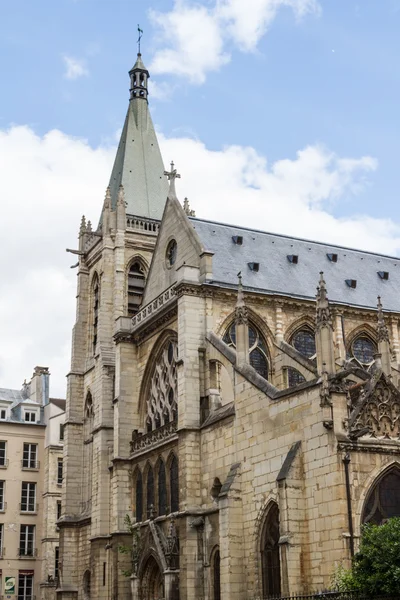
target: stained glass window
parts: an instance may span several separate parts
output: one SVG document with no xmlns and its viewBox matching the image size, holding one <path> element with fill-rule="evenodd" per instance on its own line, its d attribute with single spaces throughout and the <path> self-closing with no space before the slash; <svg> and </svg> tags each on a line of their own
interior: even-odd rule
<svg viewBox="0 0 400 600">
<path fill-rule="evenodd" d="M 260 333 L 251 323 L 248 328 L 249 332 L 249 360 L 251 365 L 264 379 L 268 379 L 269 368 L 268 357 L 268 352 L 266 344 Z M 236 349 L 236 325 L 234 321 L 225 333 L 222 340 L 228 345 Z"/>
<path fill-rule="evenodd" d="M 262 570 L 263 596 L 279 596 L 281 591 L 280 580 L 280 567 L 279 540 L 280 536 L 279 525 L 279 510 L 277 505 L 273 504 L 268 513 L 263 529 L 261 541 L 261 554 Z"/>
<path fill-rule="evenodd" d="M 170 483 L 171 505 L 171 512 L 175 512 L 179 511 L 179 479 L 178 466 L 178 462 L 177 458 L 173 455 L 170 466 Z"/>
<path fill-rule="evenodd" d="M 147 518 L 150 518 L 154 509 L 155 500 L 154 489 L 154 475 L 153 470 L 150 466 L 147 473 Z"/>
<path fill-rule="evenodd" d="M 167 501 L 166 478 L 165 466 L 163 461 L 161 460 L 159 464 L 158 473 L 158 515 L 166 515 Z"/>
<path fill-rule="evenodd" d="M 374 355 L 377 351 L 375 343 L 368 337 L 364 335 L 361 335 L 354 340 L 352 344 L 352 354 L 356 360 L 363 365 L 371 364 L 374 359 Z"/>
<path fill-rule="evenodd" d="M 287 384 L 289 388 L 294 387 L 300 384 L 305 382 L 306 380 L 302 374 L 296 369 L 292 367 L 288 367 L 287 370 Z"/>
<path fill-rule="evenodd" d="M 306 327 L 299 330 L 293 335 L 291 339 L 291 343 L 297 351 L 307 358 L 312 358 L 316 353 L 315 337 L 313 331 Z"/>
<path fill-rule="evenodd" d="M 368 523 L 381 524 L 385 520 L 392 517 L 400 517 L 400 470 L 397 468 L 393 468 L 375 484 L 368 498 L 363 514 L 363 523 Z"/>
<path fill-rule="evenodd" d="M 160 427 L 177 419 L 177 374 L 176 363 L 178 356 L 178 349 L 176 341 L 169 341 L 163 348 L 154 370 L 151 380 L 149 393 L 147 400 L 147 407 L 146 430 L 150 432 Z"/>
<path fill-rule="evenodd" d="M 135 503 L 136 521 L 141 522 L 143 518 L 143 489 L 142 474 L 140 470 L 138 470 L 136 478 Z"/>
</svg>

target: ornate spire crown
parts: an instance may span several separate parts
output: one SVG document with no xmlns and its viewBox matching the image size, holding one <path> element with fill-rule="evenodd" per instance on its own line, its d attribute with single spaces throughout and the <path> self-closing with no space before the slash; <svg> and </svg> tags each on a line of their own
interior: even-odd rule
<svg viewBox="0 0 400 600">
<path fill-rule="evenodd" d="M 380 296 L 378 296 L 378 302 L 377 306 L 378 310 L 378 317 L 377 332 L 378 342 L 389 342 L 389 333 L 384 317 L 383 313 L 383 309 Z"/>
<path fill-rule="evenodd" d="M 138 52 L 136 61 L 129 73 L 131 85 L 130 86 L 130 99 L 132 100 L 137 98 L 142 99 L 147 101 L 148 95 L 148 80 L 150 75 L 143 62 L 141 56 L 141 40 L 143 33 L 143 31 L 138 24 Z"/>
<path fill-rule="evenodd" d="M 170 167 L 170 171 L 164 171 L 164 175 L 168 177 L 169 185 L 168 198 L 176 198 L 175 179 L 180 178 L 181 178 L 181 174 L 178 174 L 173 161 L 171 161 Z"/>
<path fill-rule="evenodd" d="M 320 275 L 319 286 L 317 287 L 316 304 L 316 329 L 318 330 L 324 327 L 328 327 L 333 328 L 331 312 L 330 313 L 329 301 L 327 295 L 326 283 L 323 277 L 323 273 L 321 270 Z"/>
</svg>

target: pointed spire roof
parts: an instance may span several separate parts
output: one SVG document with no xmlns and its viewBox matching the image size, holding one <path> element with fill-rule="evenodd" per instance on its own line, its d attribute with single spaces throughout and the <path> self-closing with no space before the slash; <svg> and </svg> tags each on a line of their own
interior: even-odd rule
<svg viewBox="0 0 400 600">
<path fill-rule="evenodd" d="M 237 275 L 238 279 L 238 289 L 237 300 L 235 309 L 235 313 L 236 323 L 239 324 L 245 323 L 246 325 L 248 321 L 248 313 L 247 308 L 245 304 L 243 287 L 242 282 L 242 275 L 240 271 Z"/>
<path fill-rule="evenodd" d="M 383 307 L 381 302 L 381 298 L 382 297 L 378 296 L 378 302 L 377 306 L 378 310 L 378 322 L 377 326 L 378 342 L 389 342 L 389 331 L 385 322 L 383 311 Z"/>
<path fill-rule="evenodd" d="M 130 101 L 109 183 L 111 206 L 112 210 L 116 209 L 119 187 L 123 185 L 125 197 L 127 214 L 156 219 L 161 219 L 168 193 L 168 183 L 163 175 L 164 167 L 154 127 L 149 110 L 147 101 L 148 91 L 147 87 L 149 74 L 143 63 L 140 52 L 135 64 L 129 73 L 130 77 Z"/>
<path fill-rule="evenodd" d="M 318 330 L 324 327 L 328 327 L 332 328 L 332 319 L 330 311 L 329 301 L 327 296 L 327 292 L 326 285 L 323 272 L 321 270 L 320 275 L 319 286 L 317 287 L 316 304 L 316 329 Z"/>
</svg>

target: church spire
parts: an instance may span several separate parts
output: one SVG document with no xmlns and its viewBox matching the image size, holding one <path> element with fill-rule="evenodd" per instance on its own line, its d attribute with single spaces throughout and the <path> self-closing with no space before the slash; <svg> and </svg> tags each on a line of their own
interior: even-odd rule
<svg viewBox="0 0 400 600">
<path fill-rule="evenodd" d="M 326 286 L 323 272 L 320 272 L 319 286 L 317 287 L 316 306 L 316 317 L 315 321 L 316 327 L 316 332 L 315 336 L 317 356 L 317 368 L 320 376 L 325 372 L 330 375 L 335 373 L 335 358 L 332 320 Z"/>
<path fill-rule="evenodd" d="M 112 211 L 116 211 L 119 189 L 122 184 L 124 191 L 127 214 L 152 219 L 161 220 L 168 193 L 168 183 L 163 176 L 164 167 L 158 142 L 149 110 L 148 103 L 148 80 L 150 76 L 142 60 L 140 51 L 133 67 L 129 72 L 130 82 L 130 101 L 115 160 L 109 184 Z"/>
</svg>

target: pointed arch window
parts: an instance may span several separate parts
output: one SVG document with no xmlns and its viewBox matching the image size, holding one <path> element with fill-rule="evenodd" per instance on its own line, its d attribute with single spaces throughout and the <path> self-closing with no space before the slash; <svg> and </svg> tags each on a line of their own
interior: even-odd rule
<svg viewBox="0 0 400 600">
<path fill-rule="evenodd" d="M 100 296 L 99 282 L 97 274 L 94 279 L 92 288 L 93 306 L 93 317 L 92 315 L 93 321 L 93 328 L 92 341 L 93 355 L 96 350 L 97 341 L 98 337 L 98 320 L 99 316 Z"/>
<path fill-rule="evenodd" d="M 146 500 L 147 508 L 147 518 L 150 518 L 153 514 L 155 502 L 154 485 L 154 475 L 153 468 L 149 467 L 147 474 L 147 484 L 146 488 L 147 494 L 146 493 L 147 498 Z"/>
<path fill-rule="evenodd" d="M 377 352 L 377 348 L 375 343 L 370 337 L 365 334 L 361 334 L 354 339 L 351 345 L 351 355 L 363 366 L 367 366 L 373 362 L 375 353 Z"/>
<path fill-rule="evenodd" d="M 262 574 L 263 596 L 279 596 L 281 591 L 280 578 L 280 565 L 279 542 L 280 535 L 279 520 L 279 511 L 278 507 L 275 503 L 269 508 L 262 532 L 261 539 L 261 556 Z"/>
<path fill-rule="evenodd" d="M 221 600 L 221 596 L 220 573 L 220 552 L 218 548 L 214 554 L 212 563 L 213 573 L 213 600 Z"/>
<path fill-rule="evenodd" d="M 136 476 L 135 497 L 135 508 L 136 522 L 141 522 L 143 519 L 143 485 L 142 474 L 139 469 Z"/>
<path fill-rule="evenodd" d="M 172 458 L 170 465 L 170 484 L 171 506 L 171 512 L 175 512 L 179 511 L 179 478 L 178 461 L 175 455 Z"/>
<path fill-rule="evenodd" d="M 249 361 L 251 365 L 264 379 L 268 379 L 269 369 L 268 351 L 267 346 L 263 337 L 257 328 L 253 324 L 249 324 L 248 328 L 249 334 Z M 236 324 L 234 321 L 229 328 L 228 328 L 223 337 L 223 341 L 230 347 L 236 348 Z"/>
<path fill-rule="evenodd" d="M 400 468 L 394 467 L 376 482 L 369 494 L 363 513 L 362 522 L 365 523 L 382 524 L 386 519 L 394 517 L 400 517 Z"/>
<path fill-rule="evenodd" d="M 163 461 L 164 460 L 160 460 L 158 470 L 158 515 L 165 515 L 167 511 L 167 499 L 166 476 L 165 465 Z"/>
<path fill-rule="evenodd" d="M 82 503 L 82 513 L 89 512 L 92 493 L 93 454 L 93 439 L 92 434 L 94 423 L 94 409 L 92 396 L 89 390 L 86 396 L 84 409 L 83 430 L 84 443 L 83 446 L 83 458 Z"/>
<path fill-rule="evenodd" d="M 300 384 L 305 382 L 306 380 L 302 374 L 296 369 L 292 367 L 287 367 L 286 371 L 287 381 L 287 387 L 290 388 L 294 387 Z"/>
<path fill-rule="evenodd" d="M 178 411 L 177 400 L 177 371 L 176 364 L 178 356 L 178 350 L 176 340 L 170 340 L 163 347 L 159 358 L 155 366 L 151 380 L 147 403 L 146 431 L 150 432 L 157 429 L 166 424 L 177 420 Z"/>
<path fill-rule="evenodd" d="M 129 316 L 135 315 L 138 311 L 142 302 L 143 295 L 146 281 L 144 268 L 139 261 L 135 261 L 130 266 L 128 274 L 128 312 Z"/>
<path fill-rule="evenodd" d="M 291 338 L 290 342 L 293 347 L 301 354 L 309 359 L 313 359 L 316 353 L 316 349 L 315 336 L 313 331 L 308 327 L 303 327 L 296 331 Z"/>
</svg>

